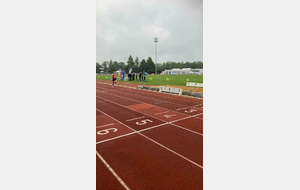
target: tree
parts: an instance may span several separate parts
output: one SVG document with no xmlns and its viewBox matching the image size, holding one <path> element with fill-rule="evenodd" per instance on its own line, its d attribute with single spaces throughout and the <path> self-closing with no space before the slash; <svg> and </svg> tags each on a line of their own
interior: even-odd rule
<svg viewBox="0 0 300 190">
<path fill-rule="evenodd" d="M 135 62 L 134 69 L 133 70 L 134 72 L 138 72 L 139 64 L 140 64 L 139 61 L 138 57 L 136 57 Z"/>
<path fill-rule="evenodd" d="M 100 73 L 100 70 L 101 66 L 97 61 L 96 63 L 96 73 Z"/>
<path fill-rule="evenodd" d="M 132 67 L 133 69 L 134 63 L 132 56 L 130 55 L 128 59 L 127 64 L 125 70 L 127 72 L 128 72 L 130 67 Z"/>
<path fill-rule="evenodd" d="M 160 73 L 165 70 L 163 64 L 159 63 L 157 63 L 157 73 Z"/>
<path fill-rule="evenodd" d="M 121 68 L 123 70 L 125 70 L 126 66 L 124 62 L 120 62 L 119 65 L 118 69 Z"/>
<path fill-rule="evenodd" d="M 141 63 L 140 64 L 139 71 L 137 72 L 143 72 L 144 68 L 145 70 L 146 63 L 145 59 L 142 59 Z"/>
<path fill-rule="evenodd" d="M 119 68 L 119 63 L 116 61 L 114 61 L 112 65 L 112 71 L 117 71 Z"/>
<path fill-rule="evenodd" d="M 108 71 L 108 66 L 109 62 L 107 61 L 105 61 L 101 64 L 104 69 L 104 72 L 107 73 Z"/>
<path fill-rule="evenodd" d="M 147 62 L 145 69 L 145 72 L 150 73 L 155 73 L 155 65 L 151 57 L 148 57 Z"/>
<path fill-rule="evenodd" d="M 114 71 L 113 68 L 113 63 L 111 59 L 108 65 L 108 72 L 111 73 Z"/>
</svg>

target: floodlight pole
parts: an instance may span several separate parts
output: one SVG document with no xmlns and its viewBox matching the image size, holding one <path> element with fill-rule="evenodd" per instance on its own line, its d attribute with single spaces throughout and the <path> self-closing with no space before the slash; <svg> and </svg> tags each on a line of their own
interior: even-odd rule
<svg viewBox="0 0 300 190">
<path fill-rule="evenodd" d="M 156 38 L 158 37 L 154 38 L 155 46 L 155 50 L 156 58 L 155 56 L 156 69 L 155 74 L 157 74 L 157 46 L 158 38 Z"/>
</svg>

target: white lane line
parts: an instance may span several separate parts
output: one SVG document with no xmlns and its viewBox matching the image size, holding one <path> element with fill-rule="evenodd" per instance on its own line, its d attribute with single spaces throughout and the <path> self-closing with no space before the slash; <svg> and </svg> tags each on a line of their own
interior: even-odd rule
<svg viewBox="0 0 300 190">
<path fill-rule="evenodd" d="M 140 101 L 125 97 L 124 97 L 117 95 L 105 92 L 105 94 L 106 94 L 118 97 L 125 99 L 126 99 L 137 102 L 145 104 L 152 106 L 154 106 L 158 108 L 161 108 L 163 107 L 159 107 L 155 105 L 150 104 Z M 176 111 L 166 108 L 162 108 L 164 109 L 169 110 L 173 112 L 177 112 Z M 186 115 L 190 115 L 189 114 L 178 112 L 176 113 L 178 113 Z M 97 95 L 96 97 L 98 97 Z M 134 111 L 136 111 L 135 109 Z"/>
<path fill-rule="evenodd" d="M 136 133 L 148 139 L 162 147 L 177 155 L 193 164 L 203 169 L 203 166 L 200 165 L 194 162 L 178 153 L 166 147 L 152 139 L 142 134 L 138 131 L 134 130 Z M 110 117 L 116 121 L 117 121 L 127 127 L 131 129 L 132 129 L 132 128 L 118 120 L 114 118 L 112 118 L 112 117 L 97 109 L 97 110 Z M 200 134 L 196 132 L 195 132 L 193 133 Z M 170 124 L 173 125 L 175 124 Z M 107 101 L 109 101 L 108 99 Z M 120 106 L 122 106 L 121 104 Z M 124 105 L 123 107 L 125 107 Z M 181 126 L 180 128 L 182 128 Z"/>
<path fill-rule="evenodd" d="M 126 121 L 130 121 L 142 118 L 146 117 L 144 116 L 136 118 L 126 120 Z"/>
<path fill-rule="evenodd" d="M 155 115 L 163 114 L 164 113 L 168 113 L 170 111 L 165 111 L 167 112 L 162 112 L 154 114 Z"/>
<path fill-rule="evenodd" d="M 185 99 L 182 101 L 192 102 L 186 99 L 189 98 L 191 98 L 199 100 L 203 100 L 203 98 L 190 96 L 184 95 L 170 94 L 162 93 L 165 95 L 170 95 L 170 97 L 165 96 L 165 98 L 174 99 L 177 97 L 173 98 L 171 97 L 172 95 L 175 96 L 179 96 Z M 154 96 L 154 93 L 161 93 L 163 92 L 148 91 L 150 90 L 143 89 L 139 89 L 135 87 L 123 86 L 121 86 L 125 88 L 124 90 L 129 90 L 131 89 L 126 89 L 126 88 L 130 88 L 138 91 L 147 91 L 153 94 Z M 96 83 L 108 85 L 112 86 L 110 85 L 112 84 L 98 82 Z M 146 94 L 146 93 L 141 92 L 141 93 Z M 115 86 L 119 86 L 121 85 L 117 85 Z M 128 92 L 127 94 L 129 94 Z"/>
<path fill-rule="evenodd" d="M 116 121 L 117 121 L 127 127 L 133 131 L 137 131 L 123 123 L 116 119 L 107 114 L 100 110 L 96 108 L 96 110 L 102 113 L 110 118 L 111 118 Z"/>
<path fill-rule="evenodd" d="M 123 123 L 114 118 L 100 110 L 96 108 L 96 110 L 109 117 L 110 118 L 111 118 L 116 121 L 118 121 L 118 122 L 126 127 L 127 127 L 132 130 L 135 131 L 127 134 L 112 138 L 97 142 L 95 143 L 97 144 L 111 140 L 126 136 L 128 136 L 135 133 L 142 131 L 148 130 L 154 128 L 164 125 L 168 124 L 168 122 L 161 124 L 151 127 L 137 131 Z"/>
<path fill-rule="evenodd" d="M 153 142 L 166 149 L 180 157 L 199 167 L 203 169 L 203 166 L 202 166 L 191 160 L 172 150 L 159 143 L 148 137 L 140 133 L 139 134 L 141 135 Z"/>
<path fill-rule="evenodd" d="M 186 107 L 177 109 L 175 110 L 180 110 L 188 108 L 189 107 Z"/>
<path fill-rule="evenodd" d="M 145 98 L 152 99 L 159 101 L 163 101 L 161 99 L 157 99 L 158 97 L 154 94 L 152 95 L 156 97 L 155 98 L 151 97 L 147 97 Z M 183 106 L 187 106 L 185 105 L 176 103 L 171 101 L 165 100 L 164 101 L 166 102 L 178 105 Z M 169 99 L 173 99 L 175 98 L 168 97 L 164 97 Z M 192 101 L 184 100 L 183 101 L 191 102 Z M 125 93 L 131 95 L 131 94 L 124 92 L 121 93 Z M 146 95 L 146 93 L 141 93 L 144 94 Z M 177 94 L 173 94 L 171 95 L 175 95 Z M 181 95 L 176 95 L 179 96 Z M 139 90 L 138 88 L 137 90 Z"/>
<path fill-rule="evenodd" d="M 148 139 L 162 147 L 177 155 L 193 164 L 203 169 L 203 166 L 202 166 L 191 160 L 172 150 L 159 143 L 152 139 L 140 133 L 140 132 L 133 129 L 138 134 Z M 132 129 L 132 128 L 118 120 L 112 117 L 101 111 L 96 108 L 99 112 L 101 112 L 106 115 L 122 124 L 131 129 Z M 100 97 L 96 96 L 96 98 L 104 99 L 106 101 L 110 102 L 114 104 L 120 105 L 122 107 L 126 107 L 124 108 L 131 109 L 127 107 L 122 105 Z M 196 134 L 204 136 L 200 133 L 198 133 L 194 131 L 192 131 L 188 129 L 186 129 L 182 127 L 180 127 L 174 124 L 170 124 L 176 126 L 182 129 L 184 129 L 188 131 L 192 132 Z"/>
<path fill-rule="evenodd" d="M 199 113 L 201 114 L 198 114 L 191 116 L 179 119 L 172 121 L 168 122 L 171 123 L 183 120 L 187 119 L 198 116 L 203 114 L 204 113 Z M 198 118 L 196 119 L 200 119 L 202 118 Z"/>
<path fill-rule="evenodd" d="M 111 103 L 114 104 L 118 105 L 120 106 L 134 111 L 137 112 L 137 111 L 130 108 L 114 102 L 98 96 L 95 97 Z M 152 116 L 145 113 L 141 113 L 157 120 L 159 120 L 163 122 L 167 122 L 161 119 L 157 118 L 156 118 Z M 199 134 L 203 136 L 201 133 L 198 133 L 187 129 L 182 127 L 179 128 L 181 128 L 188 131 L 193 132 L 197 134 Z M 174 124 L 169 122 L 170 124 L 175 126 L 180 127 Z M 103 113 L 103 112 L 99 110 L 96 108 L 97 110 Z M 125 124 L 121 122 L 121 123 L 125 125 Z M 193 116 L 188 116 L 191 117 Z M 200 118 L 195 118 L 198 119 Z M 138 113 L 140 113 L 139 111 Z M 195 116 L 197 116 L 196 114 Z"/>
<path fill-rule="evenodd" d="M 144 129 L 137 131 L 122 135 L 115 137 L 100 141 L 96 142 L 96 144 L 102 143 L 105 142 L 119 138 L 131 135 L 136 133 L 145 131 L 151 129 L 159 127 L 165 125 L 169 124 L 168 123 L 165 123 L 158 125 Z"/>
<path fill-rule="evenodd" d="M 191 106 L 194 107 L 202 106 L 204 104 L 201 104 L 197 105 Z"/>
<path fill-rule="evenodd" d="M 101 160 L 112 173 L 123 186 L 126 190 L 130 190 L 130 189 L 124 182 L 116 173 L 109 165 L 100 154 L 96 151 L 97 156 L 101 159 Z"/>
<path fill-rule="evenodd" d="M 193 133 L 203 136 L 203 134 L 201 133 L 196 132 L 192 130 L 182 127 L 173 123 L 170 123 L 170 124 L 182 129 L 186 130 Z"/>
<path fill-rule="evenodd" d="M 114 123 L 110 123 L 112 124 L 108 124 L 95 127 L 97 128 L 103 127 L 107 126 L 114 125 Z"/>
<path fill-rule="evenodd" d="M 134 132 L 133 132 L 126 134 L 115 137 L 100 141 L 96 142 L 96 144 L 102 143 L 105 142 L 116 139 L 127 136 L 137 133 L 135 130 Z"/>
<path fill-rule="evenodd" d="M 138 132 L 146 131 L 147 130 L 159 127 L 170 123 L 167 123 L 169 122 L 165 123 L 155 126 L 144 129 L 137 131 Z"/>
</svg>

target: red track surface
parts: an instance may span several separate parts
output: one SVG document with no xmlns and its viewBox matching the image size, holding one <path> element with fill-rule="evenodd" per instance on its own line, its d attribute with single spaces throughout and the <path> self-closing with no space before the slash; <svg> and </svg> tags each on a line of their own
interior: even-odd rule
<svg viewBox="0 0 300 190">
<path fill-rule="evenodd" d="M 185 189 L 199 190 L 203 189 L 203 100 L 161 93 L 121 87 L 117 85 L 113 88 L 109 85 L 96 83 L 96 125 L 97 183 L 97 190 L 109 189 L 113 190 L 118 189 Z"/>
</svg>

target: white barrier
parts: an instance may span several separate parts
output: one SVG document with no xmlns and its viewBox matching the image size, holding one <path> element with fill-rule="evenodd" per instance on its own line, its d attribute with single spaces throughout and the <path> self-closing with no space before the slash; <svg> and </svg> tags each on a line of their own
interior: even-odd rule
<svg viewBox="0 0 300 190">
<path fill-rule="evenodd" d="M 203 83 L 187 82 L 186 85 L 187 86 L 200 87 L 204 88 L 203 87 Z"/>
<path fill-rule="evenodd" d="M 159 92 L 164 92 L 175 93 L 179 93 L 177 94 L 182 95 L 182 89 L 178 88 L 166 87 L 160 86 L 159 88 Z"/>
</svg>

